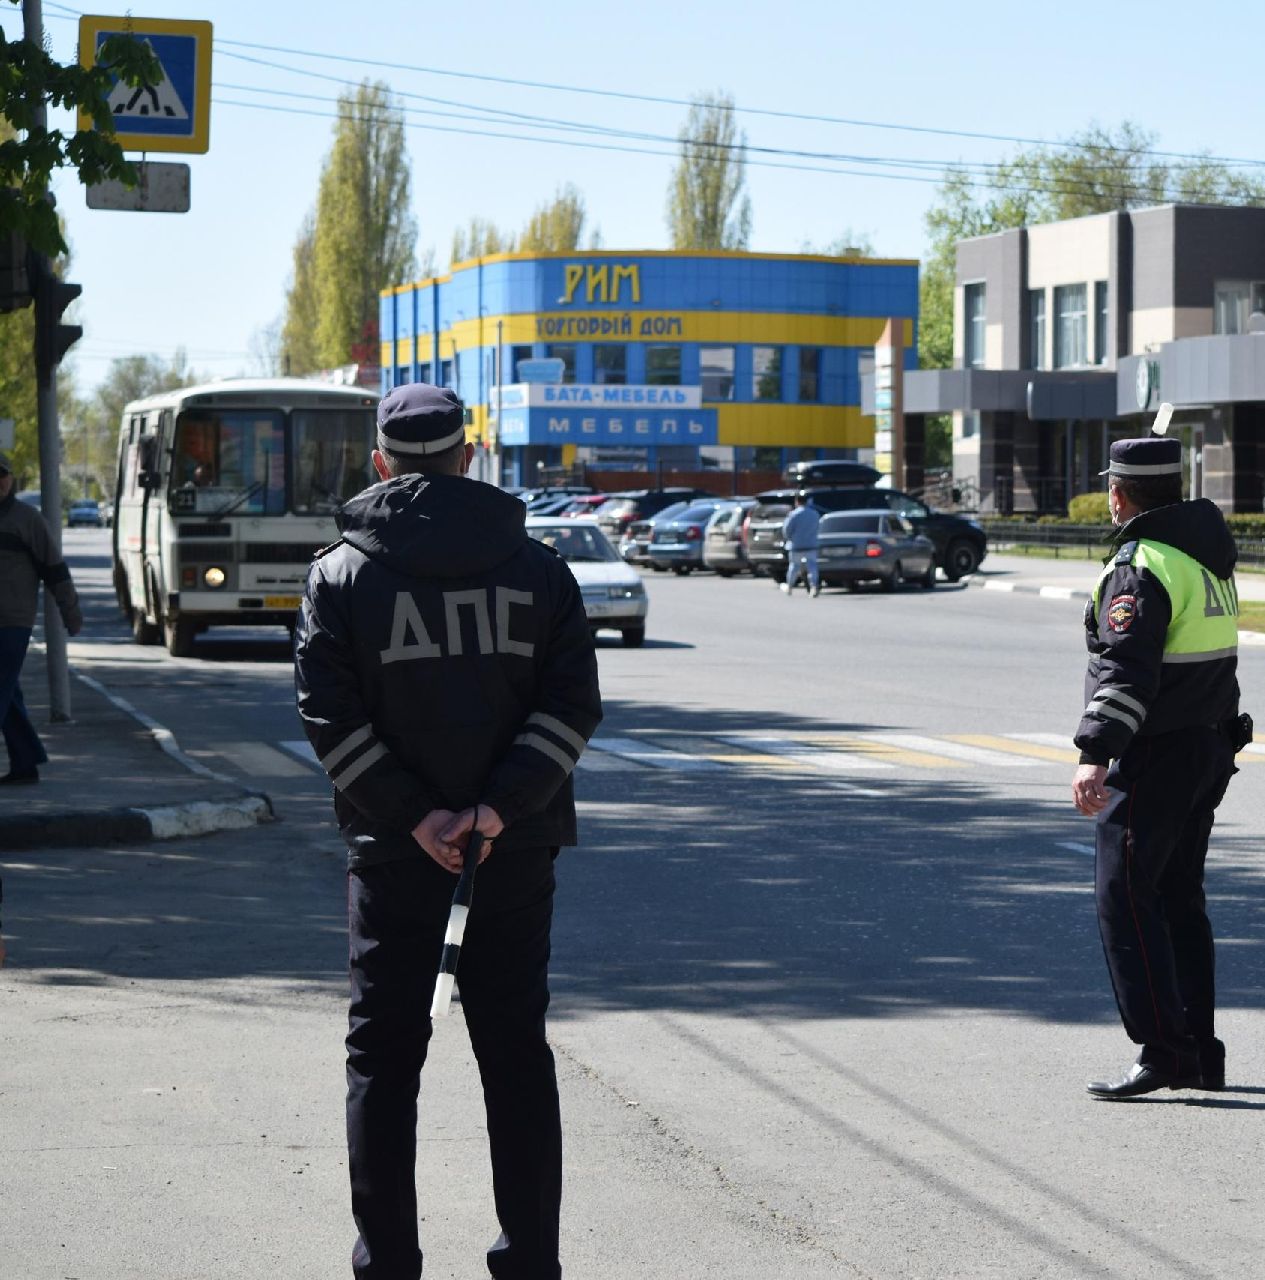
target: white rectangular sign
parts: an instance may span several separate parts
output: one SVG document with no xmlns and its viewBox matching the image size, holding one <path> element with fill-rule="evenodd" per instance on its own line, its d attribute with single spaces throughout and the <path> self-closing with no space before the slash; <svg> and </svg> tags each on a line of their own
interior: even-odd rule
<svg viewBox="0 0 1265 1280">
<path fill-rule="evenodd" d="M 130 189 L 117 181 L 106 181 L 88 186 L 86 190 L 87 206 L 91 209 L 121 211 L 188 212 L 191 206 L 190 185 L 190 168 L 187 163 L 139 162 L 135 165 L 140 179 L 137 186 Z"/>
<path fill-rule="evenodd" d="M 501 400 L 504 408 L 558 408 L 563 407 L 643 410 L 688 410 L 701 408 L 701 387 L 673 385 L 572 384 L 518 383 L 501 387 Z M 491 402 L 495 408 L 496 394 L 493 390 Z"/>
</svg>

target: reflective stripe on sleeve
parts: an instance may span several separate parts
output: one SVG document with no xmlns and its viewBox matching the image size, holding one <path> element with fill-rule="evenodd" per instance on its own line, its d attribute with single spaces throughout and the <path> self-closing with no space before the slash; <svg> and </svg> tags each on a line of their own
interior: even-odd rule
<svg viewBox="0 0 1265 1280">
<path fill-rule="evenodd" d="M 350 734 L 336 747 L 320 760 L 321 765 L 327 773 L 332 773 L 333 769 L 355 749 L 373 737 L 372 726 L 367 724 Z"/>
<path fill-rule="evenodd" d="M 1108 698 L 1115 703 L 1133 710 L 1140 718 L 1144 719 L 1148 713 L 1147 707 L 1139 701 L 1121 690 L 1110 686 L 1103 686 L 1096 691 L 1091 701 L 1100 701 Z"/>
<path fill-rule="evenodd" d="M 388 754 L 387 748 L 383 743 L 378 743 L 362 754 L 337 776 L 331 775 L 330 781 L 337 788 L 344 791 L 369 767 Z"/>
<path fill-rule="evenodd" d="M 586 740 L 562 721 L 547 713 L 536 711 L 527 718 L 526 725 L 536 724 L 548 730 L 574 749 L 577 756 L 583 753 L 587 745 Z"/>
<path fill-rule="evenodd" d="M 1132 712 L 1112 706 L 1104 702 L 1091 702 L 1086 711 L 1086 715 L 1099 715 L 1115 719 L 1127 725 L 1136 732 L 1141 726 L 1141 722 Z"/>
<path fill-rule="evenodd" d="M 556 744 L 536 733 L 526 732 L 514 739 L 515 745 L 524 745 L 532 747 L 544 754 L 556 763 L 562 768 L 565 774 L 569 774 L 577 761 Z"/>
</svg>

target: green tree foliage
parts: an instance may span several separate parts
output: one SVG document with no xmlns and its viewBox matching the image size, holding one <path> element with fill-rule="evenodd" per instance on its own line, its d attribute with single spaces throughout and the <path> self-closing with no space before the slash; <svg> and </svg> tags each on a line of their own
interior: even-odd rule
<svg viewBox="0 0 1265 1280">
<path fill-rule="evenodd" d="M 345 364 L 354 358 L 353 348 L 376 349 L 380 290 L 414 275 L 416 225 L 411 213 L 411 179 L 401 111 L 384 83 L 366 81 L 339 96 L 333 146 L 322 170 L 314 218 L 300 232 L 283 328 L 292 373 Z"/>
<path fill-rule="evenodd" d="M 575 186 L 569 183 L 559 188 L 554 198 L 540 205 L 530 218 L 525 229 L 519 237 L 517 247 L 521 252 L 565 252 L 579 249 L 587 216 L 584 198 Z"/>
<path fill-rule="evenodd" d="M 90 395 L 80 398 L 71 393 L 60 404 L 63 445 L 63 468 L 75 493 L 112 499 L 116 480 L 117 439 L 124 407 L 131 401 L 206 380 L 191 368 L 185 352 L 179 348 L 169 361 L 152 354 L 137 354 L 112 361 L 108 374 Z"/>
<path fill-rule="evenodd" d="M 1029 225 L 1169 202 L 1240 204 L 1265 202 L 1265 180 L 1238 171 L 1206 155 L 1178 163 L 1155 153 L 1156 136 L 1127 121 L 1113 131 L 1094 123 L 1061 146 L 1025 148 L 998 164 L 986 181 L 978 182 L 959 166 L 947 170 L 937 198 L 923 217 L 930 243 L 923 261 L 920 284 L 920 363 L 927 368 L 948 368 L 952 362 L 953 295 L 956 269 L 955 247 L 957 240 Z"/>
<path fill-rule="evenodd" d="M 502 231 L 490 221 L 473 216 L 465 228 L 459 228 L 454 232 L 450 260 L 452 264 L 500 253 L 511 252 L 516 248 L 513 235 Z"/>
<path fill-rule="evenodd" d="M 734 98 L 727 93 L 719 92 L 694 98 L 686 121 L 679 133 L 680 155 L 669 186 L 667 217 L 672 246 L 676 249 L 740 250 L 748 247 L 751 224 L 751 204 L 744 191 L 746 160 L 746 135 L 735 124 Z"/>
<path fill-rule="evenodd" d="M 840 234 L 824 244 L 819 246 L 807 239 L 802 243 L 800 252 L 804 254 L 832 257 L 873 257 L 875 252 L 872 237 L 867 233 L 854 231 L 851 227 L 845 227 Z"/>
<path fill-rule="evenodd" d="M 157 82 L 162 73 L 149 45 L 127 35 L 109 37 L 100 48 L 98 64 L 90 68 L 57 63 L 44 49 L 26 40 L 7 41 L 0 30 L 0 116 L 14 126 L 0 143 L 0 231 L 18 231 L 35 248 L 51 256 L 68 251 L 54 209 L 44 197 L 52 172 L 71 165 L 87 185 L 112 178 L 134 186 L 138 176 L 113 137 L 113 121 L 107 99 L 117 76 L 134 85 Z M 86 111 L 97 128 L 66 133 L 35 126 L 35 107 L 40 104 Z"/>
</svg>

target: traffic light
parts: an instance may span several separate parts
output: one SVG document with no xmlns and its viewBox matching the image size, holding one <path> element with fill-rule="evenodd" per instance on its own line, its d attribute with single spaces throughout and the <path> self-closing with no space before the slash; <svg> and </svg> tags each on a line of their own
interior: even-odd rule
<svg viewBox="0 0 1265 1280">
<path fill-rule="evenodd" d="M 82 293 L 82 286 L 62 281 L 48 267 L 47 260 L 40 255 L 31 254 L 28 260 L 28 267 L 31 273 L 36 310 L 36 336 L 35 349 L 37 374 L 41 383 L 48 385 L 53 369 L 58 365 L 70 346 L 83 336 L 82 326 L 61 323 L 61 317 L 67 307 Z"/>
<path fill-rule="evenodd" d="M 17 231 L 0 231 L 0 314 L 27 307 L 32 301 L 27 268 L 27 251 L 24 239 Z"/>
</svg>

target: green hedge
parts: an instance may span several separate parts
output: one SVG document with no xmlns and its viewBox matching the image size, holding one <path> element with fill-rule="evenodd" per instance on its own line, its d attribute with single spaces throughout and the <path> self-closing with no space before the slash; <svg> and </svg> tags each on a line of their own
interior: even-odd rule
<svg viewBox="0 0 1265 1280">
<path fill-rule="evenodd" d="M 1071 522 L 1081 524 L 1110 524 L 1109 502 L 1107 493 L 1085 493 L 1072 498 L 1068 505 L 1068 517 Z"/>
<path fill-rule="evenodd" d="M 979 521 L 986 529 L 993 528 L 1000 530 L 1034 525 L 1064 527 L 1101 527 L 1104 541 L 1110 536 L 1109 519 L 1073 519 L 1068 517 L 1020 515 L 1016 516 L 982 516 Z M 1226 516 L 1227 525 L 1237 539 L 1265 539 L 1265 514 L 1241 513 Z M 1081 495 L 1085 497 L 1095 497 L 1100 495 Z"/>
</svg>

